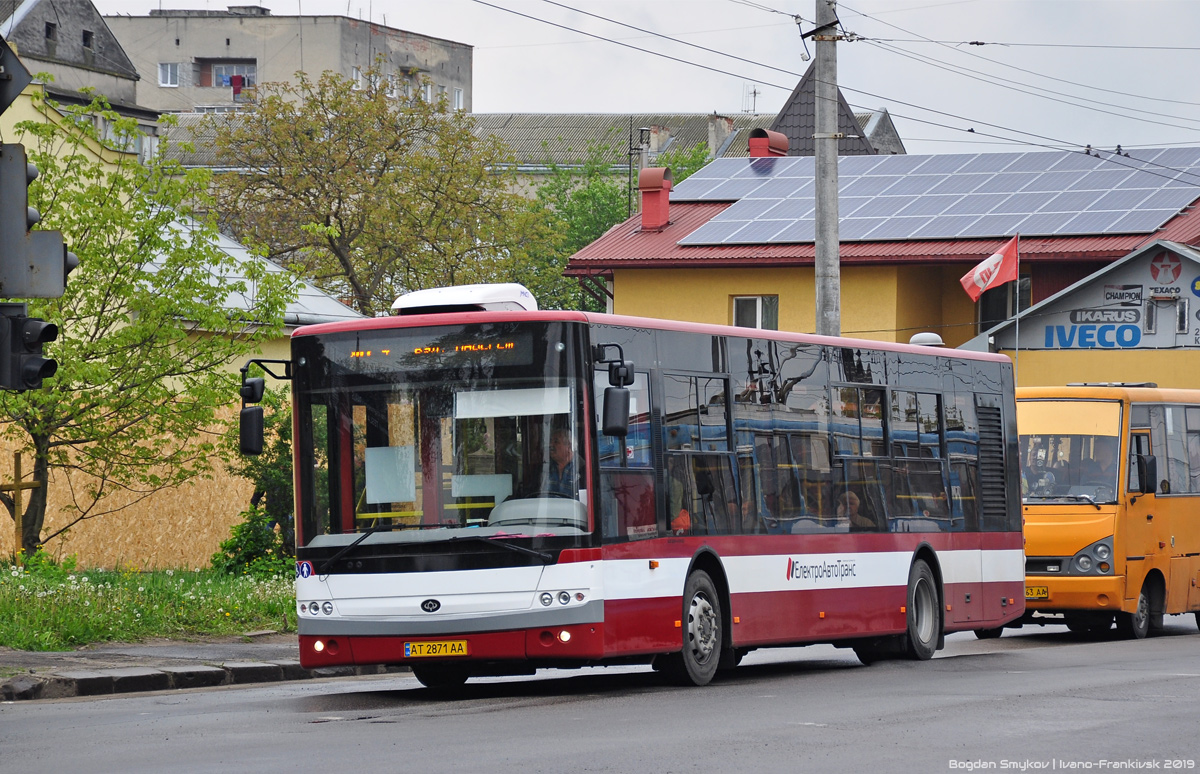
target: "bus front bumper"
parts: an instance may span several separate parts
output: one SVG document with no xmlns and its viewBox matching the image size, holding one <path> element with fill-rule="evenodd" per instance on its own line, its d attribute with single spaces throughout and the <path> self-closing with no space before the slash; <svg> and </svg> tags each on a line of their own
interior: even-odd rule
<svg viewBox="0 0 1200 774">
<path fill-rule="evenodd" d="M 1063 613 L 1087 611 L 1119 612 L 1123 609 L 1125 576 L 1026 576 L 1026 612 Z"/>
</svg>

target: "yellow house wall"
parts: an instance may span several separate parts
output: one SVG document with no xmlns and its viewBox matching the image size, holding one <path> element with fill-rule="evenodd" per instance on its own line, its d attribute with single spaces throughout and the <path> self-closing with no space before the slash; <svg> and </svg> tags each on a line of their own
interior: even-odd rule
<svg viewBox="0 0 1200 774">
<path fill-rule="evenodd" d="M 719 324 L 731 324 L 733 296 L 776 295 L 780 296 L 779 329 L 807 333 L 815 331 L 815 289 L 813 268 L 794 268 L 684 269 L 639 269 L 613 271 L 614 312 L 618 314 Z M 847 266 L 841 270 L 841 325 L 844 336 L 884 341 L 907 342 L 914 332 L 929 331 L 939 333 L 949 348 L 959 346 L 975 335 L 975 306 L 958 282 L 962 267 L 916 266 Z"/>
<path fill-rule="evenodd" d="M 815 298 L 814 273 L 811 268 L 764 268 L 760 269 L 628 270 L 613 272 L 614 312 L 619 314 L 727 325 L 732 323 L 733 297 L 738 296 L 776 295 L 780 298 L 779 329 L 812 333 L 815 329 Z M 895 323 L 895 272 L 889 268 L 881 271 L 853 268 L 843 272 L 842 330 L 864 331 L 854 334 L 866 338 L 890 340 Z"/>
<path fill-rule="evenodd" d="M 1200 389 L 1200 350 L 1172 350 L 1098 349 L 1083 350 L 1004 351 L 1016 364 L 1018 386 L 1051 386 L 1064 385 L 1070 382 L 1153 382 L 1164 388 Z"/>
</svg>

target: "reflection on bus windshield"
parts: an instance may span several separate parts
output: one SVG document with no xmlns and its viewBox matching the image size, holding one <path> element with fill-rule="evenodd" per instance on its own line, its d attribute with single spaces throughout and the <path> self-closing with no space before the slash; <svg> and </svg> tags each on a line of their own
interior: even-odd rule
<svg viewBox="0 0 1200 774">
<path fill-rule="evenodd" d="M 1118 466 L 1118 437 L 1104 435 L 1020 435 L 1022 475 L 1021 482 L 1023 499 L 1028 501 L 1085 496 L 1097 502 L 1116 502 Z"/>
</svg>

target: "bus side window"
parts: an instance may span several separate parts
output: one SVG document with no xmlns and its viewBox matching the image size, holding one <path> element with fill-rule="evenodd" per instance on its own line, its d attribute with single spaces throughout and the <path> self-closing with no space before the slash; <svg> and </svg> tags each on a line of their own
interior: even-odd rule
<svg viewBox="0 0 1200 774">
<path fill-rule="evenodd" d="M 1190 486 L 1189 491 L 1193 493 L 1200 493 L 1200 407 L 1186 407 L 1187 438 L 1187 457 L 1190 469 Z"/>
<path fill-rule="evenodd" d="M 1141 485 L 1138 473 L 1137 457 L 1149 454 L 1149 437 L 1146 433 L 1133 432 L 1130 436 L 1130 441 L 1128 461 L 1127 492 L 1141 492 Z"/>
</svg>

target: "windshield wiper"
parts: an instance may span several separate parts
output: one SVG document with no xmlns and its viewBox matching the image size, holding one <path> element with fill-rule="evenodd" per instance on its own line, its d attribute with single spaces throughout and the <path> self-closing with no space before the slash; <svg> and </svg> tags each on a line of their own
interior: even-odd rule
<svg viewBox="0 0 1200 774">
<path fill-rule="evenodd" d="M 478 535 L 470 535 L 449 538 L 446 542 L 458 542 L 463 541 L 480 542 L 490 546 L 500 546 L 514 552 L 540 559 L 545 564 L 550 564 L 554 559 L 553 555 L 522 546 L 510 543 L 498 538 Z"/>
<path fill-rule="evenodd" d="M 1058 494 L 1056 495 L 1028 495 L 1022 498 L 1023 502 L 1038 501 L 1045 502 L 1065 499 L 1079 501 L 1086 501 L 1098 510 L 1103 510 L 1092 496 L 1085 494 Z"/>
<path fill-rule="evenodd" d="M 354 549 L 369 536 L 379 531 L 392 529 L 393 525 L 389 524 L 379 524 L 368 529 L 360 536 L 355 540 L 338 551 L 331 557 L 324 561 L 317 571 L 318 576 L 326 575 L 331 565 Z"/>
</svg>

